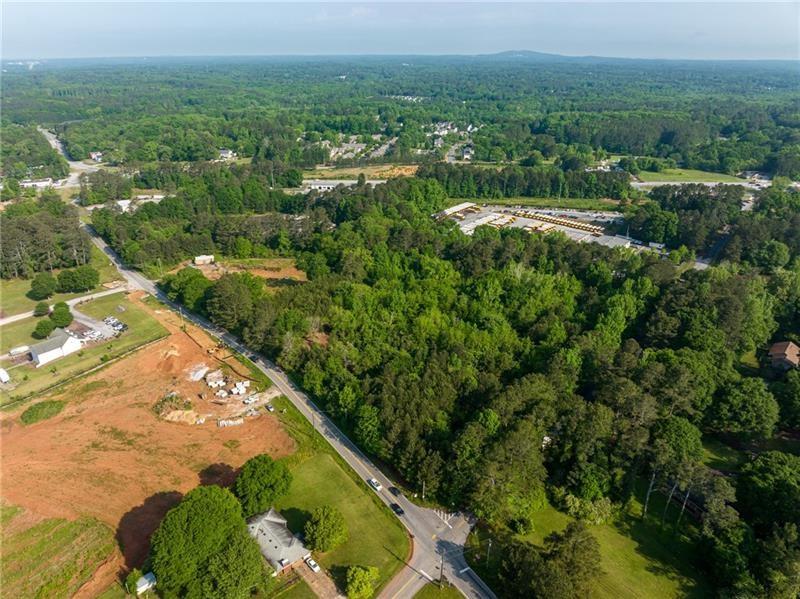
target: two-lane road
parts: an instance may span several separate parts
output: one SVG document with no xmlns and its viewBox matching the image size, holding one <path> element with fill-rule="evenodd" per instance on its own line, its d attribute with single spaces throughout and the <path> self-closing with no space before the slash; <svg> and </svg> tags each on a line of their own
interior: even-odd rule
<svg viewBox="0 0 800 599">
<path fill-rule="evenodd" d="M 418 506 L 401 495 L 395 496 L 388 490 L 395 486 L 315 404 L 275 364 L 251 351 L 232 335 L 199 316 L 187 312 L 168 298 L 155 284 L 140 273 L 125 266 L 118 255 L 90 226 L 84 225 L 92 240 L 112 261 L 131 287 L 147 291 L 175 310 L 181 310 L 186 318 L 250 359 L 315 427 L 318 431 L 357 474 L 364 480 L 375 478 L 382 484 L 382 490 L 377 494 L 386 505 L 397 503 L 406 512 L 399 518 L 413 539 L 413 555 L 404 568 L 387 586 L 379 596 L 384 599 L 399 599 L 412 598 L 426 583 L 440 579 L 440 565 L 444 564 L 444 576 L 465 596 L 471 599 L 495 599 L 495 595 L 481 579 L 468 567 L 463 554 L 463 547 L 472 524 L 471 520 L 461 514 L 440 516 L 436 511 Z M 402 560 L 407 556 L 396 556 Z"/>
</svg>

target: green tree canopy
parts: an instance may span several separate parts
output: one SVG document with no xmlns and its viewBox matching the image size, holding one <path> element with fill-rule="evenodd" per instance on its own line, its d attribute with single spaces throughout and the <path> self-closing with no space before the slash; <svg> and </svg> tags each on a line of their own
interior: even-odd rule
<svg viewBox="0 0 800 599">
<path fill-rule="evenodd" d="M 325 505 L 314 510 L 310 519 L 306 524 L 304 530 L 306 539 L 312 548 L 318 551 L 325 552 L 332 550 L 347 541 L 349 535 L 346 522 L 340 511 L 333 506 Z"/>
<path fill-rule="evenodd" d="M 39 272 L 33 279 L 31 283 L 31 288 L 29 294 L 32 299 L 41 300 L 51 297 L 55 293 L 57 286 L 57 281 L 50 273 L 44 272 Z"/>
<path fill-rule="evenodd" d="M 275 461 L 269 455 L 263 454 L 249 459 L 243 466 L 234 484 L 234 493 L 241 503 L 245 516 L 248 517 L 268 510 L 276 500 L 287 493 L 291 484 L 292 477 L 284 461 Z"/>
<path fill-rule="evenodd" d="M 368 599 L 374 595 L 374 586 L 378 579 L 378 571 L 376 567 L 352 566 L 348 568 L 346 576 L 346 592 L 348 599 Z"/>
</svg>

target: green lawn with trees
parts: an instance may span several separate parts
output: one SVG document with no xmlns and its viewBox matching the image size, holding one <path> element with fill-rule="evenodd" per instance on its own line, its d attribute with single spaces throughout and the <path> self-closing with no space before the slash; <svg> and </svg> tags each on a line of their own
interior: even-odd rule
<svg viewBox="0 0 800 599">
<path fill-rule="evenodd" d="M 78 309 L 95 318 L 101 319 L 111 314 L 129 326 L 128 330 L 112 340 L 86 348 L 56 361 L 41 368 L 25 365 L 6 367 L 14 385 L 13 389 L 0 391 L 0 404 L 6 403 L 28 397 L 80 374 L 90 369 L 101 365 L 142 345 L 167 335 L 167 330 L 144 309 L 125 297 L 124 294 L 116 294 L 83 303 Z M 23 323 L 30 327 L 35 326 L 37 319 L 29 319 L 8 325 L 14 334 L 15 345 L 20 343 L 37 342 L 33 337 L 23 339 Z M 0 329 L 1 337 L 7 326 Z M 3 346 L 7 341 L 3 336 Z M 122 307 L 124 311 L 120 312 L 118 307 Z"/>
<path fill-rule="evenodd" d="M 680 183 L 703 182 L 740 183 L 746 182 L 746 180 L 738 177 L 723 173 L 708 172 L 694 169 L 674 168 L 670 168 L 656 172 L 643 170 L 638 172 L 635 176 L 643 182 L 663 182 Z"/>
</svg>

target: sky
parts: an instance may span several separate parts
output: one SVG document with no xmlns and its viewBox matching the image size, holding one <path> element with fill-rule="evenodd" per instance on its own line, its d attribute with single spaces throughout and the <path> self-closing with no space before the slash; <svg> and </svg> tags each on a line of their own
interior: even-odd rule
<svg viewBox="0 0 800 599">
<path fill-rule="evenodd" d="M 577 56 L 585 55 L 642 58 L 723 59 L 800 59 L 800 0 L 780 2 L 603 2 L 599 1 L 577 2 L 381 2 L 357 3 L 329 2 L 116 2 L 16 2 L 2 1 L 2 59 L 154 56 L 313 55 L 372 54 L 481 54 L 512 50 L 529 50 Z"/>
</svg>

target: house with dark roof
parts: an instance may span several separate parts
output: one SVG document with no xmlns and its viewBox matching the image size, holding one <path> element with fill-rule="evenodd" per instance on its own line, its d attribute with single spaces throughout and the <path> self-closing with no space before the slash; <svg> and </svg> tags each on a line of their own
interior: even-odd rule
<svg viewBox="0 0 800 599">
<path fill-rule="evenodd" d="M 274 569 L 276 575 L 298 562 L 310 557 L 311 553 L 303 544 L 301 540 L 288 529 L 287 522 L 277 511 L 272 508 L 267 512 L 253 517 L 248 521 L 248 532 L 257 542 L 264 557 Z"/>
<path fill-rule="evenodd" d="M 47 339 L 30 347 L 31 358 L 37 368 L 55 360 L 66 356 L 81 349 L 82 345 L 80 340 L 71 335 L 61 328 L 57 328 Z"/>
<path fill-rule="evenodd" d="M 784 341 L 773 344 L 770 348 L 768 354 L 771 360 L 772 367 L 787 370 L 794 368 L 800 367 L 800 347 L 796 344 L 790 341 Z"/>
</svg>

